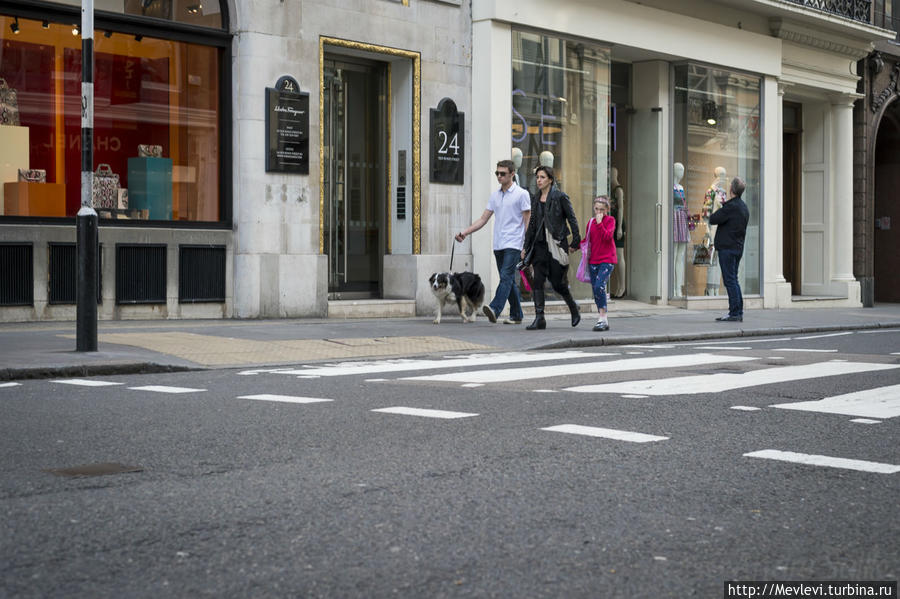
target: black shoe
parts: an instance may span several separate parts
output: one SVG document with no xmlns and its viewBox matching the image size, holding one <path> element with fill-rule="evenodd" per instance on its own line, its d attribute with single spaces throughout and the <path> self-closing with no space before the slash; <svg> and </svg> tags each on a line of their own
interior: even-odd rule
<svg viewBox="0 0 900 599">
<path fill-rule="evenodd" d="M 593 327 L 592 330 L 598 332 L 607 331 L 609 330 L 609 326 L 607 322 L 602 321 L 598 321 Z"/>
<path fill-rule="evenodd" d="M 720 317 L 715 319 L 716 321 L 729 322 L 742 322 L 742 316 L 735 316 L 728 315 Z"/>
<path fill-rule="evenodd" d="M 571 316 L 571 327 L 575 327 L 579 324 L 581 320 L 580 311 L 577 311 L 577 307 L 576 310 Z"/>
<path fill-rule="evenodd" d="M 542 330 L 546 328 L 546 322 L 544 317 L 542 314 L 537 316 L 532 323 L 526 327 L 526 330 L 536 330 L 540 329 Z"/>
</svg>

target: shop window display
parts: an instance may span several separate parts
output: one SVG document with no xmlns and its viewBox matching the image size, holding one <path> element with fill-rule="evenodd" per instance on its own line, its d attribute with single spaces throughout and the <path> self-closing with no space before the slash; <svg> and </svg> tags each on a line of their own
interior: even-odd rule
<svg viewBox="0 0 900 599">
<path fill-rule="evenodd" d="M 95 32 L 94 93 L 94 206 L 101 219 L 215 222 L 221 221 L 219 180 L 220 158 L 220 50 L 215 47 L 106 30 L 97 25 Z M 0 75 L 8 91 L 0 84 L 0 96 L 7 108 L 0 124 L 0 176 L 3 192 L 0 214 L 5 216 L 74 217 L 81 205 L 81 38 L 72 24 L 0 16 Z M 44 182 L 18 180 L 19 169 L 45 171 Z M 8 106 L 15 97 L 16 119 Z"/>
<path fill-rule="evenodd" d="M 609 192 L 611 131 L 610 124 L 610 53 L 608 47 L 528 32 L 514 31 L 512 37 L 512 120 L 511 128 L 512 157 L 517 166 L 518 184 L 533 193 L 536 189 L 533 172 L 538 165 L 554 168 L 557 184 L 570 198 L 583 235 L 583 229 L 592 214 L 592 200 L 598 194 L 605 194 Z M 574 272 L 568 278 L 576 297 L 591 297 L 590 285 L 575 281 Z"/>
<path fill-rule="evenodd" d="M 715 250 L 712 244 L 716 227 L 709 225 L 709 216 L 721 206 L 733 177 L 740 176 L 747 184 L 743 197 L 751 212 L 738 279 L 745 294 L 760 294 L 760 101 L 760 78 L 755 76 L 692 64 L 675 66 L 674 152 L 672 218 L 672 297 L 725 295 Z"/>
</svg>

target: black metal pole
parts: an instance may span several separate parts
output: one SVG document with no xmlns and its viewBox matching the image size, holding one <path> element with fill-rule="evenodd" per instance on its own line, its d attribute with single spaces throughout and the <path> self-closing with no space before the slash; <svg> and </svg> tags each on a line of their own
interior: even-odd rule
<svg viewBox="0 0 900 599">
<path fill-rule="evenodd" d="M 76 217 L 77 237 L 77 300 L 76 351 L 97 351 L 98 221 L 98 216 L 92 205 L 93 187 L 93 123 L 94 101 L 93 81 L 94 73 L 93 34 L 93 0 L 82 0 L 81 34 L 82 38 L 82 124 L 81 139 L 82 153 L 81 176 L 81 207 Z"/>
</svg>

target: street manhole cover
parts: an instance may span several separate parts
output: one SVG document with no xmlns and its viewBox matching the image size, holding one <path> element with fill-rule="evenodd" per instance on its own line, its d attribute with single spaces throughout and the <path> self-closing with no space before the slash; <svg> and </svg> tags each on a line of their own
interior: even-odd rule
<svg viewBox="0 0 900 599">
<path fill-rule="evenodd" d="M 100 463 L 96 464 L 90 464 L 58 469 L 45 469 L 44 471 L 58 476 L 75 477 L 87 477 L 138 472 L 142 472 L 143 468 L 139 466 L 130 466 L 118 463 Z"/>
</svg>

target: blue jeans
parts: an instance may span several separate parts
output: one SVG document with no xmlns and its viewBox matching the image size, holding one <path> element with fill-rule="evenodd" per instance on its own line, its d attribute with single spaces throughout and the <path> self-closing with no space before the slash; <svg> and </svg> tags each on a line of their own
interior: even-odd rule
<svg viewBox="0 0 900 599">
<path fill-rule="evenodd" d="M 742 255 L 742 251 L 729 249 L 721 250 L 717 249 L 719 263 L 721 270 L 723 283 L 728 294 L 729 308 L 729 316 L 743 317 L 743 306 L 742 295 L 738 280 L 738 268 Z"/>
<path fill-rule="evenodd" d="M 494 250 L 495 259 L 499 273 L 500 279 L 495 295 L 489 306 L 496 316 L 500 315 L 508 299 L 510 306 L 509 318 L 513 320 L 522 320 L 524 316 L 521 304 L 521 299 L 516 279 L 518 273 L 515 267 L 520 259 L 520 249 L 506 248 L 501 250 Z"/>
<path fill-rule="evenodd" d="M 605 310 L 607 307 L 607 286 L 609 278 L 615 266 L 614 264 L 608 263 L 600 264 L 589 264 L 591 285 L 592 285 L 594 299 L 598 310 Z"/>
</svg>

